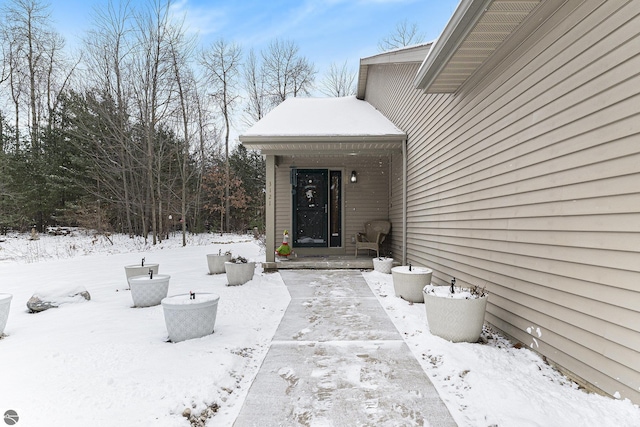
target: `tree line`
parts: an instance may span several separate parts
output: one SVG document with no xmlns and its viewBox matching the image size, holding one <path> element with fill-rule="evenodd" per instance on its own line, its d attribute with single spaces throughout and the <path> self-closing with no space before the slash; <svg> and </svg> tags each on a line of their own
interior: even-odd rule
<svg viewBox="0 0 640 427">
<path fill-rule="evenodd" d="M 97 10 L 90 30 L 83 36 L 81 56 L 74 58 L 66 52 L 64 39 L 53 29 L 48 6 L 38 0 L 15 0 L 7 2 L 0 12 L 0 38 L 2 43 L 0 85 L 0 225 L 4 228 L 44 230 L 49 225 L 80 225 L 146 236 L 148 232 L 155 243 L 171 230 L 242 230 L 263 226 L 264 163 L 261 157 L 230 141 L 231 121 L 241 101 L 240 94 L 245 92 L 245 121 L 254 122 L 287 97 L 309 94 L 316 72 L 312 63 L 300 55 L 294 42 L 275 39 L 263 53 L 250 52 L 245 65 L 241 46 L 219 39 L 206 48 L 198 48 L 195 39 L 188 36 L 184 26 L 169 15 L 170 2 L 153 1 L 136 10 L 127 3 L 110 2 Z"/>
<path fill-rule="evenodd" d="M 186 231 L 236 231 L 264 227 L 264 196 L 265 164 L 261 156 L 230 140 L 233 121 L 239 118 L 250 126 L 288 97 L 307 96 L 316 89 L 328 96 L 353 95 L 355 74 L 334 63 L 321 81 L 316 84 L 317 70 L 293 40 L 273 39 L 263 51 L 245 50 L 236 43 L 221 38 L 203 48 L 170 13 L 171 0 L 150 0 L 139 8 L 127 2 L 110 1 L 95 9 L 90 28 L 83 36 L 81 54 L 73 55 L 66 50 L 64 38 L 53 28 L 49 6 L 41 0 L 7 0 L 0 9 L 0 228 L 44 231 L 48 226 L 75 225 L 150 237 L 154 244 L 172 232 L 181 231 L 184 244 Z"/>
</svg>

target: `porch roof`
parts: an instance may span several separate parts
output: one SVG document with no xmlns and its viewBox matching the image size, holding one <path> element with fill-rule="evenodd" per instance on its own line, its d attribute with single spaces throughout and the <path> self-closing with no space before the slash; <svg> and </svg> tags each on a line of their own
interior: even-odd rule
<svg viewBox="0 0 640 427">
<path fill-rule="evenodd" d="M 354 96 L 335 98 L 288 98 L 238 138 L 248 148 L 261 150 L 262 154 L 310 154 L 314 153 L 331 154 L 356 154 L 394 150 L 400 150 L 407 135 L 366 101 L 359 100 Z"/>
</svg>

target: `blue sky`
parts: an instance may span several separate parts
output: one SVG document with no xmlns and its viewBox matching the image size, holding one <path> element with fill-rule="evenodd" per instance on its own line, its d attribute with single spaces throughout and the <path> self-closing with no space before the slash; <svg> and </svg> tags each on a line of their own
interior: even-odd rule
<svg viewBox="0 0 640 427">
<path fill-rule="evenodd" d="M 427 41 L 437 38 L 457 6 L 459 0 L 304 0 L 298 1 L 276 0 L 224 0 L 173 0 L 173 6 L 176 13 L 186 15 L 186 24 L 188 29 L 199 34 L 200 43 L 204 46 L 221 37 L 241 44 L 246 52 L 251 47 L 259 51 L 275 38 L 294 40 L 300 48 L 300 53 L 313 62 L 321 75 L 332 62 L 342 64 L 346 59 L 355 72 L 360 58 L 378 54 L 377 44 L 379 40 L 392 32 L 396 24 L 406 19 L 409 23 L 416 22 Z M 79 46 L 78 39 L 88 27 L 92 19 L 92 10 L 95 5 L 105 5 L 107 0 L 50 0 L 53 21 L 56 27 L 65 37 L 69 46 Z M 132 4 L 141 4 L 148 0 L 130 0 Z M 0 0 L 0 5 L 7 1 Z"/>
</svg>

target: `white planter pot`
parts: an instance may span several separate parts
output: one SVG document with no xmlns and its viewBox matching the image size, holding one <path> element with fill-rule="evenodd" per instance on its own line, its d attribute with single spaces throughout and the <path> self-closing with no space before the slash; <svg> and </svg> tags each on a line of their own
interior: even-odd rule
<svg viewBox="0 0 640 427">
<path fill-rule="evenodd" d="M 391 258 L 373 258 L 373 263 L 374 271 L 376 271 L 387 274 L 390 274 L 393 264 L 393 259 Z"/>
<path fill-rule="evenodd" d="M 161 302 L 163 308 L 166 327 L 169 335 L 169 339 L 173 342 L 178 342 L 190 339 L 202 337 L 213 333 L 216 319 L 219 296 L 211 293 L 196 293 L 193 300 L 190 298 L 190 294 L 181 294 L 164 298 Z"/>
<path fill-rule="evenodd" d="M 253 277 L 255 269 L 255 262 L 239 263 L 225 262 L 225 270 L 227 275 L 228 285 L 233 286 L 237 285 L 241 285 L 251 280 Z"/>
<path fill-rule="evenodd" d="M 131 290 L 131 294 L 135 307 L 148 307 L 160 304 L 163 298 L 167 297 L 170 275 L 154 275 L 151 279 L 148 274 L 129 278 L 129 282 Z"/>
<path fill-rule="evenodd" d="M 133 265 L 129 265 L 124 267 L 127 280 L 128 283 L 130 278 L 135 276 L 148 275 L 150 269 L 153 270 L 154 276 L 158 274 L 159 270 L 159 264 L 155 263 L 148 263 L 143 266 L 139 264 Z"/>
<path fill-rule="evenodd" d="M 12 294 L 0 293 L 0 335 L 2 335 L 7 322 L 10 310 L 10 305 L 12 298 Z"/>
<path fill-rule="evenodd" d="M 424 302 L 423 292 L 422 291 L 425 286 L 430 284 L 432 275 L 432 270 L 427 268 L 413 266 L 410 271 L 408 266 L 398 266 L 391 269 L 392 278 L 394 287 L 395 295 L 400 297 L 408 301 L 420 303 Z"/>
<path fill-rule="evenodd" d="M 431 333 L 452 342 L 468 342 L 472 343 L 477 342 L 482 331 L 488 297 L 464 299 L 438 296 L 428 293 L 424 293 L 424 299 L 428 325 Z"/>
<path fill-rule="evenodd" d="M 221 255 L 213 254 L 207 254 L 207 265 L 208 263 L 209 274 L 218 274 L 225 273 L 225 267 L 224 263 L 230 261 L 233 255 L 229 254 Z"/>
</svg>

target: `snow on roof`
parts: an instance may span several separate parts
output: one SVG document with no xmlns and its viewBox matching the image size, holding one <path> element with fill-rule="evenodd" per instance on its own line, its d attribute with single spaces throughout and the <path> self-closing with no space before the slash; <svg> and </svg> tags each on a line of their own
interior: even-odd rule
<svg viewBox="0 0 640 427">
<path fill-rule="evenodd" d="M 243 134 L 240 138 L 247 137 L 253 139 L 257 137 L 294 136 L 395 136 L 402 136 L 406 134 L 397 127 L 381 113 L 366 101 L 359 100 L 354 96 L 335 98 L 290 98 L 284 101 Z"/>
</svg>

